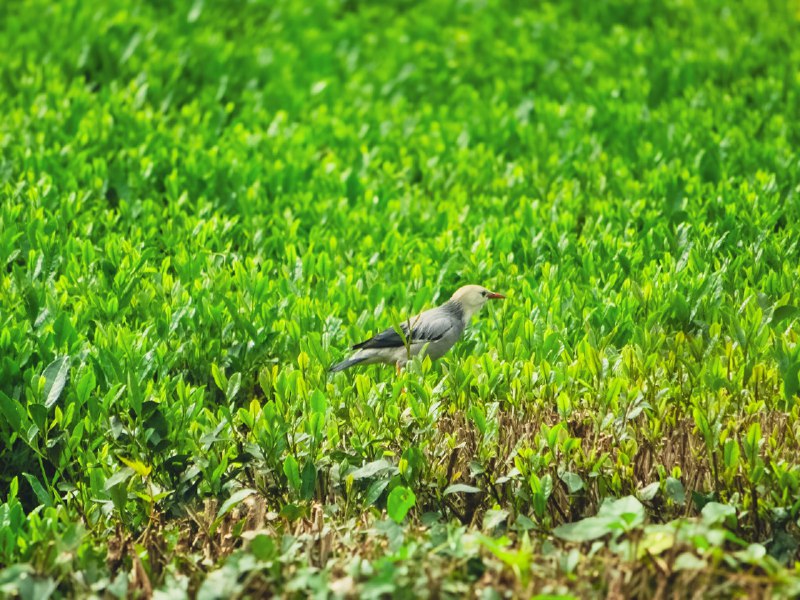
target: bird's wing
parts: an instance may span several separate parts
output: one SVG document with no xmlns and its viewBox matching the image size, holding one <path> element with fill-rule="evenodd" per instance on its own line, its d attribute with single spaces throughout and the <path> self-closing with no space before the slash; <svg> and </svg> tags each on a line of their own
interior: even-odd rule
<svg viewBox="0 0 800 600">
<path fill-rule="evenodd" d="M 436 313 L 432 314 L 424 313 L 418 317 L 410 319 L 411 333 L 409 337 L 409 322 L 400 323 L 400 328 L 410 343 L 415 344 L 431 343 L 439 340 L 458 324 L 449 314 Z M 388 348 L 396 348 L 405 346 L 402 338 L 394 328 L 388 328 L 369 339 L 353 346 L 353 349 Z"/>
</svg>

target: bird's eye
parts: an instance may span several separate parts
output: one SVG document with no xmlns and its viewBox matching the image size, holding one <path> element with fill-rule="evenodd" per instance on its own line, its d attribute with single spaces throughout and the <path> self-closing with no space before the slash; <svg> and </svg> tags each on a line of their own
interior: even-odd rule
<svg viewBox="0 0 800 600">
<path fill-rule="evenodd" d="M 484 290 L 484 291 L 481 292 L 481 295 L 484 297 L 486 297 L 488 292 Z"/>
</svg>

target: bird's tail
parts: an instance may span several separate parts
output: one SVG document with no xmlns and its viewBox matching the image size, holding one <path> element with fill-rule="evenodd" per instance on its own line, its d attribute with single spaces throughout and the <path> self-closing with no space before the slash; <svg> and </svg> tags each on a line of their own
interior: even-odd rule
<svg viewBox="0 0 800 600">
<path fill-rule="evenodd" d="M 367 358 L 363 356 L 352 356 L 352 357 L 331 366 L 329 370 L 331 372 L 339 372 L 364 361 Z"/>
</svg>

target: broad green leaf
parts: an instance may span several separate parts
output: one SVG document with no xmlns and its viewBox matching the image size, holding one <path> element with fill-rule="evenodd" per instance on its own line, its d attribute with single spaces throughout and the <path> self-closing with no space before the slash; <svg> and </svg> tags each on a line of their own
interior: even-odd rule
<svg viewBox="0 0 800 600">
<path fill-rule="evenodd" d="M 105 491 L 111 490 L 115 486 L 119 484 L 123 483 L 127 481 L 133 476 L 135 472 L 131 467 L 125 467 L 113 473 L 112 476 L 107 479 L 105 483 Z"/>
<path fill-rule="evenodd" d="M 0 412 L 13 431 L 21 434 L 21 426 L 24 416 L 23 408 L 20 403 L 10 398 L 0 390 Z"/>
<path fill-rule="evenodd" d="M 520 549 L 509 548 L 509 539 L 505 536 L 495 539 L 479 533 L 477 537 L 481 544 L 491 551 L 500 560 L 513 569 L 515 573 L 522 577 L 525 572 L 531 567 L 532 553 L 528 545 L 520 544 Z M 525 533 L 522 538 L 525 539 Z"/>
<path fill-rule="evenodd" d="M 799 361 L 792 364 L 782 371 L 784 395 L 787 399 L 794 398 L 800 391 L 800 361 Z"/>
<path fill-rule="evenodd" d="M 569 471 L 564 471 L 559 477 L 566 485 L 568 490 L 570 494 L 576 493 L 584 488 L 584 483 L 581 477 L 577 474 Z"/>
<path fill-rule="evenodd" d="M 365 500 L 366 504 L 371 505 L 375 503 L 380 497 L 392 479 L 386 479 L 381 479 L 373 481 L 368 488 Z"/>
<path fill-rule="evenodd" d="M 696 510 L 701 510 L 708 504 L 713 501 L 717 496 L 712 492 L 705 494 L 699 492 L 694 489 L 691 494 L 693 504 Z"/>
<path fill-rule="evenodd" d="M 228 380 L 224 373 L 218 366 L 216 363 L 212 363 L 211 367 L 211 371 L 212 377 L 217 387 L 223 392 L 227 392 Z"/>
<path fill-rule="evenodd" d="M 682 506 L 685 502 L 685 490 L 683 485 L 680 480 L 669 476 L 666 481 L 665 488 L 667 497 L 677 504 Z"/>
<path fill-rule="evenodd" d="M 674 571 L 701 570 L 707 569 L 708 565 L 706 561 L 696 556 L 694 553 L 684 552 L 676 557 L 673 567 Z"/>
<path fill-rule="evenodd" d="M 580 521 L 561 525 L 553 529 L 553 534 L 557 537 L 564 540 L 574 542 L 584 542 L 593 540 L 604 536 L 614 531 L 613 525 L 614 519 L 607 517 L 588 517 Z"/>
<path fill-rule="evenodd" d="M 393 475 L 397 470 L 397 468 L 385 459 L 381 459 L 368 463 L 349 474 L 355 480 L 363 479 L 373 477 L 381 473 L 389 472 Z"/>
<path fill-rule="evenodd" d="M 301 518 L 306 515 L 306 511 L 301 506 L 291 503 L 283 506 L 280 512 L 280 516 L 286 519 L 291 522 L 295 521 Z"/>
<path fill-rule="evenodd" d="M 69 356 L 64 356 L 55 360 L 46 367 L 43 374 L 45 380 L 44 393 L 44 405 L 48 409 L 54 405 L 58 400 L 67 382 L 69 374 Z"/>
<path fill-rule="evenodd" d="M 723 448 L 723 464 L 728 469 L 736 469 L 739 465 L 740 451 L 738 442 L 734 439 L 728 438 L 725 442 Z"/>
<path fill-rule="evenodd" d="M 721 523 L 729 517 L 735 517 L 736 511 L 734 507 L 716 502 L 708 502 L 701 511 L 702 518 L 705 523 L 712 525 Z"/>
<path fill-rule="evenodd" d="M 598 512 L 598 516 L 618 519 L 625 524 L 625 529 L 634 527 L 643 523 L 645 518 L 645 511 L 644 507 L 639 500 L 632 496 L 627 496 L 619 499 L 606 499 L 601 506 Z"/>
<path fill-rule="evenodd" d="M 226 398 L 230 403 L 236 397 L 240 389 L 241 383 L 241 373 L 237 372 L 230 377 L 227 384 L 226 393 Z"/>
<path fill-rule="evenodd" d="M 754 564 L 758 564 L 767 554 L 766 548 L 762 544 L 756 543 L 751 543 L 743 550 L 735 552 L 734 555 L 740 561 Z"/>
<path fill-rule="evenodd" d="M 784 305 L 775 308 L 772 314 L 771 324 L 777 325 L 783 321 L 800 315 L 800 307 L 789 305 Z"/>
<path fill-rule="evenodd" d="M 479 488 L 465 484 L 459 484 L 451 484 L 444 490 L 443 495 L 447 495 L 457 493 L 480 493 L 481 491 Z"/>
<path fill-rule="evenodd" d="M 53 500 L 49 492 L 42 484 L 37 476 L 27 473 L 22 473 L 30 485 L 40 504 L 47 507 L 53 506 Z"/>
<path fill-rule="evenodd" d="M 637 495 L 639 499 L 646 502 L 651 500 L 655 497 L 658 492 L 660 488 L 660 482 L 654 482 L 637 491 Z"/>
<path fill-rule="evenodd" d="M 425 466 L 425 457 L 421 450 L 416 446 L 408 446 L 403 452 L 400 463 L 400 471 L 404 478 L 408 482 L 412 482 L 420 477 Z"/>
<path fill-rule="evenodd" d="M 250 542 L 249 549 L 258 560 L 264 561 L 269 560 L 275 557 L 276 551 L 275 543 L 269 535 L 263 534 L 257 534 Z"/>
<path fill-rule="evenodd" d="M 757 422 L 753 422 L 749 428 L 744 441 L 744 451 L 746 457 L 752 468 L 759 460 L 759 451 L 762 441 L 762 436 L 760 424 Z"/>
<path fill-rule="evenodd" d="M 315 489 L 317 476 L 317 470 L 314 464 L 309 459 L 305 464 L 302 471 L 301 476 L 300 497 L 306 500 L 310 500 L 313 497 Z"/>
<path fill-rule="evenodd" d="M 480 406 L 476 405 L 471 408 L 471 409 L 469 414 L 475 424 L 482 435 L 485 435 L 487 428 L 486 418 L 485 414 L 483 410 Z"/>
<path fill-rule="evenodd" d="M 83 404 L 87 402 L 89 396 L 96 386 L 96 379 L 93 370 L 89 367 L 78 381 L 76 388 L 76 392 L 80 403 Z"/>
<path fill-rule="evenodd" d="M 652 525 L 645 528 L 644 534 L 636 549 L 638 553 L 637 558 L 641 559 L 648 555 L 655 556 L 673 547 L 676 543 L 676 533 L 674 529 L 671 525 Z"/>
<path fill-rule="evenodd" d="M 401 523 L 409 511 L 416 504 L 416 498 L 413 491 L 403 486 L 396 486 L 390 493 L 387 500 L 387 511 L 390 517 L 397 523 Z"/>
<path fill-rule="evenodd" d="M 327 401 L 324 393 L 320 390 L 317 389 L 312 392 L 310 399 L 311 410 L 316 413 L 324 415 L 326 411 L 327 407 Z"/>
<path fill-rule="evenodd" d="M 301 481 L 298 462 L 293 455 L 288 455 L 284 461 L 283 466 L 283 471 L 290 485 L 295 491 L 299 491 L 301 487 Z"/>
<path fill-rule="evenodd" d="M 220 519 L 226 515 L 246 498 L 256 493 L 254 489 L 244 488 L 235 492 L 222 504 L 217 512 L 216 519 Z"/>
<path fill-rule="evenodd" d="M 486 512 L 483 522 L 483 529 L 491 532 L 502 523 L 505 523 L 509 515 L 509 511 L 502 509 L 491 509 Z"/>
</svg>

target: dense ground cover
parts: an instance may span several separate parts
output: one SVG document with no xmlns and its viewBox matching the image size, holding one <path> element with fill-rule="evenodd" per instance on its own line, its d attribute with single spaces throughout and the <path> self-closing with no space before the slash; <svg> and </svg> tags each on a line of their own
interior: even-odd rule
<svg viewBox="0 0 800 600">
<path fill-rule="evenodd" d="M 11 0 L 0 4 L 0 571 L 0 596 L 235 597 L 245 594 L 496 597 L 539 593 L 626 597 L 799 593 L 800 444 L 798 310 L 800 271 L 800 6 L 795 1 L 423 2 L 56 2 Z M 445 298 L 462 283 L 482 283 L 509 295 L 504 305 L 491 307 L 443 361 L 416 360 L 398 380 L 390 367 L 327 374 L 348 344 Z"/>
</svg>

